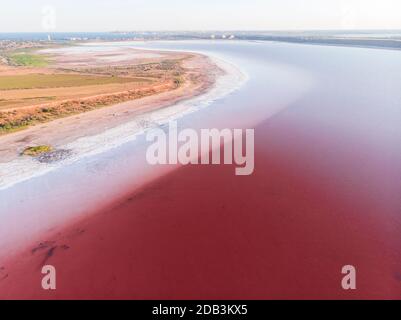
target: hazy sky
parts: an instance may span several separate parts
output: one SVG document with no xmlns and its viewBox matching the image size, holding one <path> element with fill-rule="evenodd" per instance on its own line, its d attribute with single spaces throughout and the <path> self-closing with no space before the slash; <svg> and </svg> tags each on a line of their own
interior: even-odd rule
<svg viewBox="0 0 401 320">
<path fill-rule="evenodd" d="M 401 29 L 401 0 L 46 0 L 0 0 L 0 32 L 45 31 L 84 31 L 141 30 L 290 30 L 315 29 Z"/>
</svg>

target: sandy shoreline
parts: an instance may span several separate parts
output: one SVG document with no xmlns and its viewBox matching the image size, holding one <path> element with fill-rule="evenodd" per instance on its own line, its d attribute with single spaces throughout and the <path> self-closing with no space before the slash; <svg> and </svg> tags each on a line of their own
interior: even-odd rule
<svg viewBox="0 0 401 320">
<path fill-rule="evenodd" d="M 237 68 L 217 59 L 194 53 L 173 53 L 169 52 L 168 55 L 175 54 L 179 56 L 190 55 L 190 59 L 183 60 L 183 67 L 187 70 L 184 83 L 177 89 L 106 107 L 69 117 L 38 125 L 19 132 L 0 137 L 0 190 L 10 187 L 15 184 L 45 173 L 66 163 L 70 163 L 84 156 L 102 152 L 117 144 L 126 142 L 153 125 L 160 125 L 169 118 L 179 116 L 191 111 L 196 105 L 207 104 L 216 98 L 234 90 L 236 86 L 244 81 L 245 77 Z M 57 150 L 67 150 L 72 156 L 62 161 L 50 165 L 42 164 L 30 157 L 20 157 L 21 152 L 28 146 L 51 145 Z"/>
<path fill-rule="evenodd" d="M 0 163 L 8 162 L 18 158 L 21 151 L 28 145 L 39 145 L 48 144 L 57 147 L 67 144 L 81 137 L 96 135 L 106 130 L 128 122 L 147 112 L 165 107 L 195 97 L 204 93 L 214 85 L 217 76 L 223 74 L 223 71 L 208 58 L 204 56 L 192 54 L 193 57 L 188 61 L 184 61 L 184 66 L 187 70 L 185 84 L 175 90 L 169 91 L 103 108 L 86 113 L 82 113 L 77 115 L 34 126 L 25 130 L 0 137 Z"/>
<path fill-rule="evenodd" d="M 115 201 L 114 191 L 101 200 L 97 199 L 96 190 L 92 196 L 87 196 L 88 204 L 81 203 L 83 199 L 79 189 L 72 186 L 64 191 L 69 193 L 62 197 L 73 201 L 78 200 L 79 204 L 74 212 L 61 212 L 54 203 L 52 210 L 57 214 L 48 219 L 47 210 L 36 196 L 35 204 L 24 208 L 24 197 L 32 197 L 31 188 L 19 187 L 19 182 L 29 182 L 37 177 L 44 182 L 43 189 L 47 189 L 47 178 L 38 177 L 54 171 L 54 176 L 58 176 L 57 170 L 72 165 L 83 157 L 89 157 L 106 151 L 134 139 L 136 134 L 140 134 L 154 122 L 158 125 L 208 105 L 211 101 L 234 90 L 244 80 L 243 75 L 236 67 L 222 61 L 202 55 L 191 53 L 192 58 L 184 62 L 187 73 L 188 80 L 178 89 L 82 114 L 36 126 L 20 132 L 1 137 L 0 170 L 0 190 L 5 198 L 2 206 L 7 212 L 3 212 L 3 224 L 0 228 L 1 233 L 0 258 L 15 254 L 26 245 L 31 245 L 33 239 L 39 239 L 41 234 L 51 229 L 76 220 L 84 213 L 91 212 L 94 205 L 105 204 Z M 19 157 L 19 153 L 27 144 L 32 145 L 49 144 L 58 149 L 72 149 L 72 157 L 54 164 L 41 163 L 29 157 Z M 135 184 L 140 185 L 142 180 L 151 178 L 155 173 L 149 172 L 135 178 Z M 43 191 L 43 197 L 50 201 L 59 202 L 59 195 L 53 196 Z M 16 225 L 14 220 L 18 219 L 14 211 L 18 211 L 18 214 L 28 214 Z M 117 188 L 123 188 L 119 181 L 117 178 Z M 61 190 L 69 185 L 63 182 Z M 16 202 L 11 200 L 14 196 L 18 197 Z M 78 179 L 85 179 L 85 174 Z M 17 204 L 21 201 L 22 207 Z M 6 194 L 12 196 L 7 198 Z"/>
</svg>

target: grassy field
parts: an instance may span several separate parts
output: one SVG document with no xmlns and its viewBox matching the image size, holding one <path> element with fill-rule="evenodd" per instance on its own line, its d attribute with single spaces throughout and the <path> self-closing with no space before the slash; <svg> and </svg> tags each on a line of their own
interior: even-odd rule
<svg viewBox="0 0 401 320">
<path fill-rule="evenodd" d="M 12 64 L 20 66 L 37 67 L 44 67 L 48 65 L 48 62 L 45 56 L 36 54 L 28 53 L 17 53 L 10 55 L 9 58 Z"/>
<path fill-rule="evenodd" d="M 30 89 L 60 88 L 61 87 L 73 87 L 119 83 L 139 82 L 145 80 L 141 79 L 131 78 L 95 76 L 65 74 L 27 74 L 25 75 L 14 75 L 0 76 L 0 90 Z"/>
<path fill-rule="evenodd" d="M 61 102 L 52 106 L 39 106 L 35 108 L 18 110 L 18 109 L 0 112 L 0 135 L 17 131 L 24 129 L 30 126 L 51 121 L 56 119 L 90 111 L 124 102 L 142 98 L 158 93 L 165 92 L 176 88 L 175 84 L 171 81 L 163 87 L 158 89 L 145 87 L 141 89 L 132 90 L 124 92 L 89 98 L 85 100 L 73 100 Z"/>
<path fill-rule="evenodd" d="M 9 64 L 0 75 L 0 135 L 22 130 L 35 125 L 121 103 L 176 89 L 182 84 L 184 71 L 181 65 L 182 61 L 177 59 L 136 65 L 108 66 L 99 66 L 83 68 L 79 66 L 72 69 L 57 68 L 54 64 L 52 69 L 42 67 L 53 62 L 54 57 L 38 55 L 33 51 L 20 52 L 6 55 Z M 44 150 L 35 148 L 26 150 L 25 154 L 33 154 Z M 28 66 L 31 68 L 20 68 L 18 66 Z"/>
</svg>

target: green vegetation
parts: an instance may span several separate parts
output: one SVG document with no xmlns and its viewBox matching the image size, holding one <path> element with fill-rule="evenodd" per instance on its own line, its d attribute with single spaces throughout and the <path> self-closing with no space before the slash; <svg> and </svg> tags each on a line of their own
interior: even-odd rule
<svg viewBox="0 0 401 320">
<path fill-rule="evenodd" d="M 45 55 L 41 55 L 29 53 L 15 53 L 9 56 L 9 57 L 11 64 L 18 65 L 18 66 L 39 67 L 44 67 L 48 65 L 48 62 Z"/>
<path fill-rule="evenodd" d="M 22 125 L 6 124 L 7 125 L 0 124 L 0 135 L 5 134 L 13 133 L 16 132 L 21 131 L 28 128 L 29 126 L 30 125 L 26 125 L 20 124 Z"/>
<path fill-rule="evenodd" d="M 15 110 L 0 112 L 0 135 L 10 133 L 24 129 L 30 126 L 51 121 L 57 119 L 93 110 L 107 106 L 114 105 L 121 102 L 137 99 L 154 94 L 155 90 L 133 90 L 128 92 L 117 94 L 112 94 L 96 98 L 83 101 L 77 100 L 65 101 L 56 106 L 40 107 L 35 110 L 23 110 L 19 111 Z"/>
<path fill-rule="evenodd" d="M 53 149 L 51 146 L 43 145 L 42 146 L 28 147 L 22 152 L 22 155 L 34 157 L 38 156 L 45 153 L 51 152 Z"/>
<path fill-rule="evenodd" d="M 73 87 L 119 83 L 142 82 L 142 79 L 132 78 L 113 77 L 67 74 L 27 74 L 23 75 L 14 75 L 0 76 L 0 90 L 27 89 L 39 89 L 50 88 Z"/>
<path fill-rule="evenodd" d="M 13 74 L 0 75 L 0 136 L 27 128 L 31 126 L 82 113 L 123 102 L 137 99 L 180 87 L 185 80 L 183 76 L 185 70 L 181 66 L 181 60 L 166 60 L 161 62 L 138 65 L 100 67 L 84 69 L 49 69 L 45 74 L 40 71 L 17 72 Z M 22 65 L 31 65 L 44 62 L 48 57 L 35 54 L 35 50 L 15 51 L 7 56 L 8 63 L 12 64 L 10 56 L 15 63 Z M 21 154 L 33 156 L 51 150 L 41 147 L 29 147 Z M 119 92 L 102 94 L 104 87 L 96 88 L 100 85 L 109 85 L 110 89 L 117 88 Z M 165 84 L 165 86 L 150 87 L 144 85 L 148 83 Z M 135 86 L 110 86 L 114 84 L 123 84 L 135 83 Z M 77 87 L 86 87 L 79 90 L 83 94 L 75 98 Z M 68 99 L 57 101 L 58 97 L 64 97 L 64 94 Z M 32 108 L 19 108 L 26 106 L 31 103 Z M 95 94 L 91 91 L 100 91 L 100 94 Z M 88 97 L 84 97 L 87 91 Z M 47 73 L 52 71 L 57 73 Z M 29 89 L 38 89 L 29 91 Z M 137 82 L 140 86 L 136 86 Z"/>
</svg>

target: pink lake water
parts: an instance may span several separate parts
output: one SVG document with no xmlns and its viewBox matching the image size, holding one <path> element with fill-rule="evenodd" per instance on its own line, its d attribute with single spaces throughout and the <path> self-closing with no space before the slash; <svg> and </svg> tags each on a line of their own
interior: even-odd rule
<svg viewBox="0 0 401 320">
<path fill-rule="evenodd" d="M 66 270 L 61 279 L 65 284 L 55 296 L 64 297 L 175 298 L 346 298 L 401 298 L 401 55 L 399 51 L 265 42 L 228 42 L 190 41 L 117 44 L 133 47 L 194 51 L 214 56 L 239 67 L 249 78 L 237 90 L 212 102 L 209 106 L 181 117 L 178 122 L 180 128 L 255 128 L 255 174 L 239 179 L 231 166 L 150 167 L 145 160 L 147 142 L 141 137 L 22 182 L 0 191 L 0 251 L 4 257 L 25 244 L 63 232 L 67 221 L 78 223 L 87 218 L 90 231 L 79 240 L 72 240 L 71 251 L 54 255 L 52 263 Z M 10 296 L 49 297 L 34 287 L 36 277 L 23 268 L 16 272 L 27 274 L 20 280 L 32 284 L 33 289 L 23 294 L 18 283 L 0 281 L 0 297 L 6 285 Z M 358 290 L 352 294 L 341 289 L 341 267 L 353 264 L 358 271 Z M 149 187 L 142 192 L 148 195 L 128 201 L 146 181 Z M 111 286 L 109 279 L 116 275 L 117 268 L 119 277 Z M 100 236 L 107 239 L 106 243 L 93 241 Z M 104 218 L 98 212 L 108 212 Z"/>
</svg>

